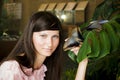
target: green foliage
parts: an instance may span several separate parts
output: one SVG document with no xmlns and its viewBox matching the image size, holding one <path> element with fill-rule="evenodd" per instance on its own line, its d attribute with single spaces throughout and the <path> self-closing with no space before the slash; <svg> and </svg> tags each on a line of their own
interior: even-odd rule
<svg viewBox="0 0 120 80">
<path fill-rule="evenodd" d="M 74 53 L 70 52 L 68 52 L 70 58 L 72 57 L 72 61 L 73 59 L 76 63 L 76 60 L 78 63 L 84 59 L 84 58 L 88 57 L 89 59 L 89 63 L 87 69 L 87 73 L 86 80 L 120 80 L 120 68 L 119 70 L 120 64 L 120 30 L 120 5 L 119 0 L 104 0 L 102 3 L 97 6 L 94 12 L 93 16 L 91 20 L 99 20 L 99 19 L 103 20 L 107 19 L 108 21 L 108 22 L 101 25 L 102 27 L 102 29 L 98 31 L 95 29 L 93 29 L 89 31 L 87 30 L 85 30 L 83 29 L 87 27 L 85 26 L 89 26 L 89 22 L 87 22 L 81 25 L 80 27 L 82 31 L 82 33 L 84 37 L 84 41 L 82 45 L 82 46 L 79 51 L 78 56 L 75 56 Z M 71 56 L 70 54 L 72 54 L 72 56 Z"/>
<path fill-rule="evenodd" d="M 87 68 L 86 80 L 120 80 L 118 79 L 120 74 L 120 72 L 119 74 L 120 68 L 119 70 L 120 66 L 119 64 L 120 56 L 120 51 L 115 51 L 117 52 L 108 55 L 100 59 L 96 60 L 90 60 Z"/>
<path fill-rule="evenodd" d="M 82 45 L 78 53 L 78 56 L 76 57 L 72 54 L 75 54 L 71 52 L 67 53 L 69 54 L 69 57 L 73 58 L 71 59 L 75 61 L 75 58 L 78 63 L 80 62 L 87 57 L 91 59 L 99 59 L 107 55 L 108 54 L 116 52 L 118 49 L 119 51 L 120 41 L 120 23 L 119 23 L 115 20 L 120 19 L 120 15 L 119 14 L 116 18 L 109 20 L 110 21 L 101 25 L 102 26 L 102 30 L 99 30 L 99 31 L 95 29 L 88 31 L 89 30 L 85 30 L 83 33 L 84 40 Z"/>
<path fill-rule="evenodd" d="M 11 31 L 17 31 L 19 27 L 20 21 L 21 20 L 16 19 L 14 14 L 10 13 L 12 14 L 8 14 L 6 8 L 5 6 L 4 8 L 5 3 L 8 3 L 8 0 L 4 0 L 3 3 L 2 7 L 2 11 L 0 13 L 0 37 L 4 32 Z"/>
<path fill-rule="evenodd" d="M 73 69 L 68 69 L 62 74 L 66 75 L 62 77 L 62 80 L 74 80 L 75 79 L 76 69 L 75 68 Z"/>
<path fill-rule="evenodd" d="M 110 21 L 101 25 L 102 26 L 102 30 L 97 31 L 96 29 L 90 30 L 91 31 L 85 30 L 82 31 L 82 32 L 84 39 L 84 41 L 81 48 L 78 53 L 78 54 L 77 58 L 71 51 L 68 52 L 69 56 L 72 60 L 77 61 L 78 63 L 82 61 L 83 59 L 87 57 L 90 58 L 95 59 L 99 59 L 107 55 L 108 54 L 113 53 L 119 49 L 120 43 L 120 24 L 118 20 L 120 19 L 120 17 L 119 12 L 118 15 L 116 14 L 118 16 L 112 16 L 113 13 L 118 12 L 119 6 L 120 6 L 118 2 L 120 0 L 104 0 L 102 3 L 97 6 L 93 15 L 93 20 L 97 20 L 100 16 L 104 21 L 104 19 L 108 19 Z M 89 22 L 87 22 L 80 26 L 81 29 L 86 28 L 84 27 L 89 26 Z M 97 26 L 96 24 L 95 26 Z M 106 10 L 103 10 L 104 9 Z M 107 14 L 108 13 L 110 14 Z"/>
<path fill-rule="evenodd" d="M 120 5 L 119 0 L 105 0 L 97 6 L 95 10 L 93 15 L 92 20 L 96 20 L 100 17 L 103 19 L 109 19 L 114 16 L 113 14 L 117 12 L 119 12 L 120 14 L 120 6 L 119 8 Z"/>
</svg>

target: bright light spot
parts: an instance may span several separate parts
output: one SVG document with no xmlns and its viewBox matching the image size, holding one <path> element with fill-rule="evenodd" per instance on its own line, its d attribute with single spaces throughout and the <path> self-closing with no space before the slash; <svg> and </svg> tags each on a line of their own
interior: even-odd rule
<svg viewBox="0 0 120 80">
<path fill-rule="evenodd" d="M 61 18 L 57 15 L 56 14 L 57 18 Z"/>
<path fill-rule="evenodd" d="M 64 15 L 61 15 L 61 19 L 64 19 L 62 20 L 66 19 L 66 15 L 62 14 Z"/>
</svg>

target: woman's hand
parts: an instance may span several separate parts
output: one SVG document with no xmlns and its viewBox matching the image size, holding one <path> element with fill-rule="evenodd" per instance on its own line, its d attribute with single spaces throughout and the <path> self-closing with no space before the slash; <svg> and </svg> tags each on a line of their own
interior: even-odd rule
<svg viewBox="0 0 120 80">
<path fill-rule="evenodd" d="M 74 47 L 70 50 L 76 54 L 74 55 L 78 55 L 79 49 L 81 48 L 82 44 L 81 42 L 81 45 L 77 46 L 79 47 Z"/>
<path fill-rule="evenodd" d="M 78 54 L 80 47 L 74 47 L 71 49 L 72 53 L 73 51 L 75 55 L 79 55 Z"/>
<path fill-rule="evenodd" d="M 88 62 L 88 58 L 86 58 L 82 60 L 78 65 L 77 73 L 75 79 L 76 80 L 85 80 L 86 69 L 87 67 Z M 78 53 L 82 45 L 81 43 L 81 45 L 77 47 L 74 47 L 70 50 L 72 51 L 76 54 L 74 55 L 78 55 Z"/>
<path fill-rule="evenodd" d="M 86 69 L 87 67 L 88 62 L 88 58 L 86 58 L 80 62 L 78 66 L 77 72 L 75 80 L 85 80 Z"/>
</svg>

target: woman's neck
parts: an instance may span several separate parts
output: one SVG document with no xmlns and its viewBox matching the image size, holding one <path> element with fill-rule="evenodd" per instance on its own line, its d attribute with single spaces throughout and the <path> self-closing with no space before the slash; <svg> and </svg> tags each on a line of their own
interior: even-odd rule
<svg viewBox="0 0 120 80">
<path fill-rule="evenodd" d="M 37 58 L 35 60 L 34 67 L 35 69 L 39 69 L 45 60 L 46 58 L 47 57 L 39 54 L 35 57 Z"/>
</svg>

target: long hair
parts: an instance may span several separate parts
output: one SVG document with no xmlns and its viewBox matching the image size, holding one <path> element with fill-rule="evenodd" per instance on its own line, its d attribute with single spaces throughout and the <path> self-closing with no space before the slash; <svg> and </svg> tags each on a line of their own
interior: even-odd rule
<svg viewBox="0 0 120 80">
<path fill-rule="evenodd" d="M 51 13 L 50 12 L 42 11 L 43 12 L 38 12 L 32 15 L 29 22 L 28 23 L 22 35 L 14 48 L 11 52 L 6 59 L 7 60 L 14 60 L 18 61 L 19 64 L 23 66 L 25 66 L 29 68 L 31 67 L 34 71 L 34 62 L 36 57 L 35 53 L 35 49 L 32 41 L 33 32 L 37 32 L 45 30 L 59 30 L 60 40 L 58 47 L 56 49 L 53 54 L 49 57 L 48 56 L 44 62 L 44 63 L 47 67 L 47 70 L 45 80 L 60 80 L 61 70 L 62 55 L 63 53 L 62 54 L 63 49 L 62 48 L 63 46 L 62 45 L 63 41 L 62 32 L 63 34 L 62 29 L 61 23 L 57 17 Z"/>
</svg>

